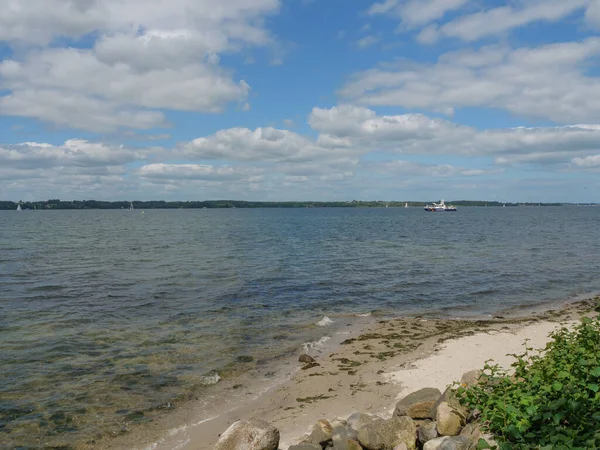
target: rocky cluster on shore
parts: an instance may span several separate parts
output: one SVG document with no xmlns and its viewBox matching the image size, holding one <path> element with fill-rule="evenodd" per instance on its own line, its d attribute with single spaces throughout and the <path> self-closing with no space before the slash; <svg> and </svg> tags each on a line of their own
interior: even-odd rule
<svg viewBox="0 0 600 450">
<path fill-rule="evenodd" d="M 408 395 L 398 402 L 391 418 L 386 419 L 370 414 L 356 413 L 343 420 L 337 419 L 330 422 L 324 419 L 317 421 L 312 430 L 299 444 L 291 445 L 288 450 L 431 450 L 468 450 L 480 448 L 490 448 L 496 445 L 492 437 L 483 433 L 477 420 L 477 412 L 465 410 L 449 387 L 443 394 L 437 388 L 424 388 Z M 278 430 L 267 422 L 257 419 L 234 422 L 221 436 L 214 450 L 278 450 L 280 435 Z M 478 382 L 479 371 L 472 371 L 464 374 L 461 380 L 463 386 Z"/>
</svg>

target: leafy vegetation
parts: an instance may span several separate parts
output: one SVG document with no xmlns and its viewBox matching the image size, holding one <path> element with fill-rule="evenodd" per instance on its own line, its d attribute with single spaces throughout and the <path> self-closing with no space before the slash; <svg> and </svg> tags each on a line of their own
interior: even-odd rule
<svg viewBox="0 0 600 450">
<path fill-rule="evenodd" d="M 486 364 L 478 385 L 458 388 L 457 393 L 462 402 L 468 407 L 480 411 L 482 424 L 491 432 L 496 435 L 501 449 L 598 449 L 600 444 L 600 320 L 585 318 L 572 332 L 564 327 L 551 334 L 552 340 L 543 351 L 535 352 L 529 347 L 523 354 L 513 355 L 516 359 L 512 366 L 515 372 L 511 375 L 497 365 Z"/>
</svg>

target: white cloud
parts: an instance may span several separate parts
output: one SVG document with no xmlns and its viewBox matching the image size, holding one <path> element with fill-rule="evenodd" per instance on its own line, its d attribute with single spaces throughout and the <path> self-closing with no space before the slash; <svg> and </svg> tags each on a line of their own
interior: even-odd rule
<svg viewBox="0 0 600 450">
<path fill-rule="evenodd" d="M 533 22 L 542 21 L 555 22 L 588 5 L 590 0 L 529 0 L 516 5 L 506 5 L 459 17 L 441 26 L 437 32 L 437 36 L 453 37 L 468 41 L 474 41 L 487 36 L 499 34 L 514 28 L 520 27 Z M 421 41 L 433 42 L 432 30 L 428 29 L 426 38 L 421 37 Z"/>
<path fill-rule="evenodd" d="M 586 21 L 591 24 L 600 24 L 600 7 L 597 0 L 523 0 L 492 8 L 485 8 L 485 2 L 476 2 L 469 0 L 386 0 L 382 2 L 373 4 L 368 10 L 368 14 L 386 14 L 394 17 L 398 17 L 401 21 L 398 31 L 402 31 L 423 28 L 416 38 L 422 43 L 431 44 L 443 37 L 453 37 L 468 41 L 474 41 L 487 36 L 502 34 L 512 29 L 540 21 L 555 22 L 577 11 L 586 8 Z M 447 13 L 463 9 L 465 7 L 473 8 L 477 7 L 481 10 L 474 13 L 465 14 L 440 25 L 439 23 Z"/>
<path fill-rule="evenodd" d="M 338 93 L 347 101 L 369 105 L 401 106 L 407 108 L 442 112 L 461 107 L 476 107 L 499 108 L 523 116 L 542 118 L 561 123 L 576 123 L 586 121 L 600 121 L 600 78 L 588 74 L 585 70 L 585 64 L 600 54 L 600 38 L 593 37 L 583 41 L 551 44 L 536 48 L 525 48 L 513 49 L 503 46 L 490 46 L 475 50 L 466 50 L 443 54 L 435 64 L 417 64 L 403 63 L 357 73 Z"/>
<path fill-rule="evenodd" d="M 191 64 L 174 70 L 168 65 L 158 68 L 141 68 L 133 64 L 106 64 L 88 51 L 73 49 L 56 49 L 30 54 L 25 62 L 6 61 L 0 64 L 0 75 L 3 79 L 2 86 L 13 91 L 13 96 L 18 97 L 29 89 L 40 90 L 47 90 L 65 95 L 82 95 L 93 98 L 101 98 L 106 102 L 120 102 L 125 105 L 134 105 L 142 107 L 211 112 L 220 112 L 224 103 L 245 99 L 250 87 L 244 82 L 234 83 L 222 74 L 219 69 L 208 64 Z"/>
<path fill-rule="evenodd" d="M 593 155 L 585 157 L 580 157 L 574 158 L 572 162 L 575 166 L 582 167 L 600 167 L 600 154 L 595 154 L 597 155 Z"/>
<path fill-rule="evenodd" d="M 225 129 L 209 136 L 199 138 L 171 150 L 157 148 L 135 149 L 74 139 L 57 146 L 41 143 L 24 143 L 16 145 L 0 145 L 0 166 L 1 192 L 28 192 L 33 196 L 62 196 L 68 192 L 79 198 L 245 198 L 249 195 L 264 199 L 312 199 L 381 198 L 401 186 L 412 189 L 426 178 L 430 187 L 420 187 L 424 193 L 441 188 L 432 180 L 445 179 L 458 189 L 482 189 L 489 180 L 509 179 L 513 166 L 540 170 L 548 176 L 561 171 L 592 173 L 600 163 L 600 125 L 590 124 L 554 127 L 492 129 L 482 130 L 418 114 L 380 115 L 364 106 L 342 105 L 331 109 L 314 108 L 308 119 L 316 137 L 268 127 L 251 130 L 244 128 Z"/>
<path fill-rule="evenodd" d="M 187 158 L 202 159 L 221 159 L 241 161 L 264 161 L 275 162 L 298 161 L 298 162 L 334 158 L 351 154 L 352 150 L 341 148 L 335 148 L 323 146 L 305 136 L 286 130 L 281 130 L 269 127 L 252 130 L 245 128 L 234 128 L 222 130 L 210 136 L 196 139 L 183 146 L 182 152 Z"/>
<path fill-rule="evenodd" d="M 146 158 L 143 151 L 136 151 L 119 146 L 111 146 L 100 143 L 94 143 L 79 139 L 70 139 L 60 146 L 56 146 L 45 143 L 28 142 L 14 145 L 0 145 L 0 161 L 2 166 L 19 169 L 40 169 L 59 166 L 63 167 L 67 166 L 84 167 L 118 166 Z"/>
<path fill-rule="evenodd" d="M 357 41 L 357 45 L 359 49 L 364 49 L 371 46 L 375 44 L 379 41 L 379 38 L 378 38 L 374 36 L 367 36 L 363 38 L 362 38 Z"/>
<path fill-rule="evenodd" d="M 570 126 L 497 129 L 480 130 L 437 118 L 431 118 L 421 114 L 386 115 L 382 116 L 364 106 L 342 105 L 331 108 L 314 108 L 308 119 L 309 125 L 320 134 L 315 139 L 287 130 L 281 130 L 269 127 L 256 129 L 236 128 L 221 130 L 213 135 L 196 139 L 182 146 L 176 153 L 179 157 L 197 160 L 214 160 L 243 163 L 251 162 L 272 167 L 274 172 L 295 176 L 303 176 L 354 173 L 358 168 L 360 158 L 373 152 L 422 156 L 431 155 L 445 155 L 457 157 L 489 157 L 489 164 L 496 164 L 501 166 L 527 164 L 565 164 L 573 158 L 586 156 L 600 149 L 600 126 L 583 124 Z M 465 176 L 478 174 L 464 172 Z"/>
<path fill-rule="evenodd" d="M 141 177 L 155 179 L 178 180 L 205 180 L 228 181 L 236 181 L 253 178 L 251 181 L 256 182 L 256 176 L 262 173 L 262 170 L 255 168 L 190 164 L 173 164 L 156 163 L 143 166 L 138 170 Z"/>
<path fill-rule="evenodd" d="M 149 111 L 132 108 L 112 101 L 102 100 L 88 96 L 84 93 L 79 94 L 72 92 L 65 93 L 57 90 L 39 89 L 22 89 L 14 92 L 4 97 L 0 97 L 0 114 L 27 117 L 38 119 L 60 126 L 99 132 L 109 132 L 121 127 L 126 127 L 138 129 L 148 129 L 166 125 L 164 114 L 158 111 Z"/>
<path fill-rule="evenodd" d="M 431 22 L 442 18 L 448 12 L 460 9 L 471 0 L 411 0 L 407 1 L 391 0 L 387 0 L 381 3 L 375 3 L 369 9 L 369 14 L 391 14 L 401 18 L 401 27 L 409 29 L 425 25 Z"/>
<path fill-rule="evenodd" d="M 474 157 L 489 156 L 495 158 L 495 163 L 501 165 L 565 163 L 575 157 L 588 155 L 600 149 L 600 126 L 585 124 L 556 127 L 519 127 L 515 128 L 479 130 L 440 119 L 434 119 L 418 114 L 410 114 L 391 116 L 378 116 L 374 111 L 367 108 L 348 105 L 328 109 L 314 108 L 309 120 L 311 127 L 337 140 L 344 140 L 351 148 L 360 149 L 361 154 L 377 151 L 421 156 L 428 155 L 446 155 L 458 157 Z"/>
<path fill-rule="evenodd" d="M 216 0 L 175 0 L 169 3 L 158 0 L 88 0 L 84 1 L 66 0 L 0 0 L 0 40 L 8 41 L 21 50 L 12 57 L 0 63 L 0 89 L 10 93 L 0 99 L 0 114 L 33 117 L 59 125 L 98 131 L 113 131 L 119 127 L 146 128 L 165 125 L 162 113 L 156 110 L 167 109 L 214 113 L 221 112 L 230 103 L 245 104 L 250 88 L 244 80 L 234 80 L 233 75 L 220 67 L 220 54 L 239 51 L 248 46 L 270 46 L 277 49 L 275 41 L 263 25 L 264 16 L 278 12 L 279 0 L 231 0 L 226 5 Z M 92 47 L 83 49 L 48 47 L 59 37 L 76 39 L 89 35 L 97 37 Z M 85 113 L 76 118 L 72 111 L 80 104 Z"/>
<path fill-rule="evenodd" d="M 197 31 L 207 43 L 215 44 L 238 39 L 245 41 L 259 42 L 268 39 L 268 35 L 261 26 L 260 18 L 278 11 L 280 5 L 278 0 L 230 0 L 226 3 L 214 0 L 173 0 L 166 2 L 158 0 L 30 0 L 24 2 L 20 0 L 0 0 L 0 7 L 3 13 L 0 17 L 0 40 L 19 41 L 42 45 L 47 44 L 62 36 L 76 39 L 91 33 L 100 31 L 110 34 L 121 31 L 136 31 L 141 29 L 171 31 Z"/>
<path fill-rule="evenodd" d="M 441 128 L 451 129 L 455 127 L 447 121 L 432 119 L 420 114 L 408 114 L 392 116 L 377 116 L 374 111 L 366 108 L 349 105 L 343 105 L 329 109 L 314 108 L 309 118 L 309 123 L 312 128 L 338 138 L 355 137 L 370 139 L 374 139 L 378 141 L 401 141 L 423 137 L 427 138 Z"/>
<path fill-rule="evenodd" d="M 600 0 L 590 0 L 590 4 L 586 11 L 585 16 L 586 22 L 591 26 L 595 28 L 600 28 Z"/>
<path fill-rule="evenodd" d="M 308 181 L 308 177 L 306 176 L 287 176 L 284 178 L 284 182 L 291 183 L 304 183 Z"/>
<path fill-rule="evenodd" d="M 366 167 L 376 172 L 394 176 L 402 176 L 407 177 L 424 176 L 438 178 L 461 177 L 471 177 L 504 172 L 503 169 L 472 169 L 454 166 L 449 164 L 428 164 L 404 160 L 394 160 L 392 161 L 377 162 L 365 163 Z"/>
</svg>

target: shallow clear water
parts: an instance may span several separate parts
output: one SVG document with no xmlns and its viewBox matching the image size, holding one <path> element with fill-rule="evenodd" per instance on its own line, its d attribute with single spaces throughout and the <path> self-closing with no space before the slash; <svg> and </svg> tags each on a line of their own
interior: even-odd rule
<svg viewBox="0 0 600 450">
<path fill-rule="evenodd" d="M 200 396 L 212 370 L 229 377 L 269 358 L 275 358 L 324 333 L 316 324 L 325 315 L 334 318 L 373 310 L 394 314 L 432 313 L 465 316 L 565 299 L 600 290 L 600 207 L 518 207 L 512 208 L 462 208 L 456 213 L 428 213 L 419 208 L 355 209 L 260 209 L 109 211 L 0 211 L 0 440 L 10 448 L 51 444 L 73 446 L 104 434 L 118 432 L 123 423 L 144 422 L 191 395 Z"/>
</svg>

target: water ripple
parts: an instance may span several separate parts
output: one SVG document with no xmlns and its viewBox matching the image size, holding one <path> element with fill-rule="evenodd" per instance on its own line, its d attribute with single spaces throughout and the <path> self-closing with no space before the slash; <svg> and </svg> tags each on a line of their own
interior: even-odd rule
<svg viewBox="0 0 600 450">
<path fill-rule="evenodd" d="M 41 441 L 54 446 L 74 446 L 100 434 L 120 433 L 126 425 L 146 422 L 191 395 L 201 396 L 207 381 L 234 375 L 300 347 L 303 342 L 319 342 L 324 328 L 343 322 L 337 318 L 374 311 L 396 313 L 481 314 L 512 306 L 531 305 L 600 290 L 600 240 L 596 234 L 600 208 L 462 208 L 457 214 L 431 215 L 417 209 L 371 209 L 225 210 L 147 211 L 144 216 L 118 211 L 42 211 L 34 213 L 0 212 L 0 380 L 0 440 L 13 447 L 35 447 Z"/>
</svg>

